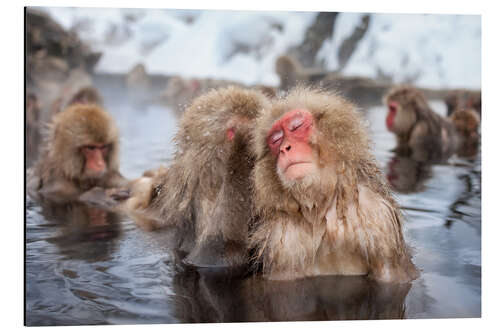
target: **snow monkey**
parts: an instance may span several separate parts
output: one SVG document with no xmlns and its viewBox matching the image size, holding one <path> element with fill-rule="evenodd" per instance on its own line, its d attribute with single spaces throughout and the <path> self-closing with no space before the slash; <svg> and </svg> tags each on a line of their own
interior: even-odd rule
<svg viewBox="0 0 500 333">
<path fill-rule="evenodd" d="M 433 112 L 422 93 L 418 90 L 409 86 L 403 85 L 394 87 L 385 95 L 384 101 L 388 108 L 388 113 L 386 117 L 386 125 L 388 130 L 394 133 L 397 137 L 397 142 L 396 153 L 403 155 L 408 156 L 417 161 L 425 162 L 428 161 L 439 161 L 447 158 L 458 149 L 460 143 L 459 138 L 452 123 Z"/>
<path fill-rule="evenodd" d="M 179 246 L 188 253 L 183 262 L 200 268 L 241 267 L 248 263 L 247 246 L 249 224 L 252 218 L 252 185 L 250 175 L 254 165 L 254 158 L 250 148 L 251 136 L 255 120 L 261 109 L 268 108 L 268 99 L 259 91 L 240 88 L 232 86 L 213 90 L 196 98 L 183 114 L 179 124 L 179 129 L 174 139 L 177 148 L 170 166 L 147 172 L 140 178 L 132 182 L 131 195 L 122 205 L 127 213 L 141 226 L 148 230 L 166 226 L 180 227 L 185 238 Z"/>
<path fill-rule="evenodd" d="M 56 200 L 73 200 L 95 187 L 110 188 L 124 185 L 125 181 L 119 171 L 118 146 L 118 130 L 111 116 L 97 105 L 75 104 L 54 116 L 49 126 L 49 130 L 44 142 L 40 157 L 32 169 L 28 170 L 27 185 L 29 193 L 36 197 L 38 195 Z"/>
<path fill-rule="evenodd" d="M 388 282 L 409 282 L 418 275 L 403 236 L 401 214 L 373 157 L 366 128 L 354 105 L 333 93 L 297 87 L 283 99 L 277 100 L 258 117 L 254 137 L 254 150 L 256 154 L 256 164 L 252 174 L 255 188 L 255 208 L 258 216 L 255 228 L 252 232 L 250 245 L 255 249 L 255 259 L 262 263 L 264 278 L 280 280 L 289 280 L 320 275 L 365 275 L 376 280 Z"/>
</svg>

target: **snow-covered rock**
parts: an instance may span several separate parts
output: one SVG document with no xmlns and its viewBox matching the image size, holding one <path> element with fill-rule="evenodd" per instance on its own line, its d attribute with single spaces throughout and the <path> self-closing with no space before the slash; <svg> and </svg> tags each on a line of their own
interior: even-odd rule
<svg viewBox="0 0 500 333">
<path fill-rule="evenodd" d="M 125 73 L 138 63 L 144 63 L 149 73 L 177 74 L 189 77 L 209 77 L 239 81 L 245 84 L 266 84 L 275 85 L 280 82 L 274 71 L 274 63 L 277 57 L 293 46 L 301 42 L 307 28 L 315 18 L 315 12 L 274 12 L 210 11 L 153 9 L 43 8 L 65 27 L 78 31 L 80 37 L 104 54 L 96 68 L 96 72 Z M 372 14 L 368 30 L 341 72 L 347 75 L 359 75 L 373 78 L 388 77 L 395 82 L 411 82 L 419 86 L 433 88 L 481 88 L 481 16 L 449 15 L 384 14 Z M 324 44 L 318 55 L 331 71 L 338 69 L 338 50 L 343 40 L 349 36 L 358 24 L 363 14 L 355 13 L 341 13 L 336 21 L 333 38 Z"/>
</svg>

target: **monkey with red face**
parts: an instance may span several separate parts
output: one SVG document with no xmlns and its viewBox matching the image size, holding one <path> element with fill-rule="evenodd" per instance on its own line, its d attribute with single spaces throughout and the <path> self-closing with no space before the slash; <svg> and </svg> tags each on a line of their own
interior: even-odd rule
<svg viewBox="0 0 500 333">
<path fill-rule="evenodd" d="M 442 118 L 432 110 L 421 92 L 413 87 L 403 85 L 394 87 L 385 95 L 384 99 L 385 103 L 388 107 L 388 113 L 386 119 L 386 125 L 389 131 L 393 132 L 397 138 L 397 146 L 395 150 L 398 154 L 409 157 L 420 162 L 438 162 L 446 159 L 457 150 L 460 144 L 460 139 L 452 123 L 447 119 Z"/>
<path fill-rule="evenodd" d="M 41 156 L 33 168 L 28 170 L 27 177 L 27 190 L 34 197 L 40 196 L 58 201 L 63 200 L 75 200 L 86 192 L 95 187 L 106 188 L 116 187 L 125 185 L 126 181 L 119 172 L 118 148 L 118 131 L 111 116 L 97 105 L 75 104 L 54 116 L 49 128 L 49 132 L 45 140 Z"/>
<path fill-rule="evenodd" d="M 403 237 L 401 214 L 372 155 L 366 129 L 354 106 L 340 97 L 333 94 L 299 87 L 292 90 L 285 99 L 277 100 L 270 109 L 264 110 L 258 118 L 254 138 L 254 150 L 257 160 L 253 173 L 255 192 L 254 203 L 258 217 L 258 222 L 251 236 L 251 243 L 256 252 L 255 259 L 262 263 L 264 277 L 271 279 L 287 280 L 319 275 L 366 275 L 377 280 L 391 282 L 408 282 L 418 275 Z"/>
</svg>

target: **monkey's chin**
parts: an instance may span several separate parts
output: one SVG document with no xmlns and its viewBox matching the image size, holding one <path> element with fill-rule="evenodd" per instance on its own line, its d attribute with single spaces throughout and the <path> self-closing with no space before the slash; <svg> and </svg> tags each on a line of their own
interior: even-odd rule
<svg viewBox="0 0 500 333">
<path fill-rule="evenodd" d="M 284 176 L 289 180 L 298 180 L 305 177 L 310 174 L 316 172 L 316 168 L 314 164 L 315 163 L 307 162 L 302 162 L 298 163 L 292 164 L 287 167 L 284 172 Z"/>
<path fill-rule="evenodd" d="M 89 180 L 97 180 L 104 177 L 106 175 L 107 171 L 108 170 L 98 171 L 89 171 L 87 170 L 84 175 L 84 179 L 85 178 Z"/>
<path fill-rule="evenodd" d="M 285 187 L 292 188 L 298 186 L 303 187 L 307 187 L 312 185 L 318 180 L 318 176 L 319 172 L 315 163 L 309 162 L 304 162 L 300 163 L 296 163 L 289 166 L 283 171 L 279 168 L 277 169 L 280 180 Z"/>
</svg>

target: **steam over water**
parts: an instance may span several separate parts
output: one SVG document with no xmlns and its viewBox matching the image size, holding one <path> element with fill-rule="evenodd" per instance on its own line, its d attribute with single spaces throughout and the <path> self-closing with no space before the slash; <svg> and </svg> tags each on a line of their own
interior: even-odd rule
<svg viewBox="0 0 500 333">
<path fill-rule="evenodd" d="M 286 282 L 263 281 L 258 277 L 234 278 L 221 274 L 195 272 L 182 266 L 171 249 L 176 242 L 169 230 L 151 233 L 140 230 L 129 219 L 78 204 L 54 206 L 36 203 L 28 197 L 26 208 L 26 317 L 28 325 L 55 325 L 255 321 L 409 318 L 480 317 L 481 311 L 481 154 L 470 160 L 454 158 L 444 165 L 423 165 L 404 158 L 396 158 L 390 150 L 395 146 L 395 138 L 384 128 L 385 108 L 379 106 L 367 108 L 365 114 L 370 127 L 377 159 L 397 191 L 396 196 L 404 210 L 406 238 L 414 250 L 414 260 L 422 275 L 410 285 L 386 285 L 374 283 L 362 277 L 322 277 Z M 176 117 L 169 109 L 157 105 L 129 103 L 126 93 L 98 82 L 106 107 L 116 120 L 121 132 L 121 172 L 128 178 L 139 177 L 145 170 L 167 163 L 174 150 L 171 140 L 176 130 Z"/>
</svg>

